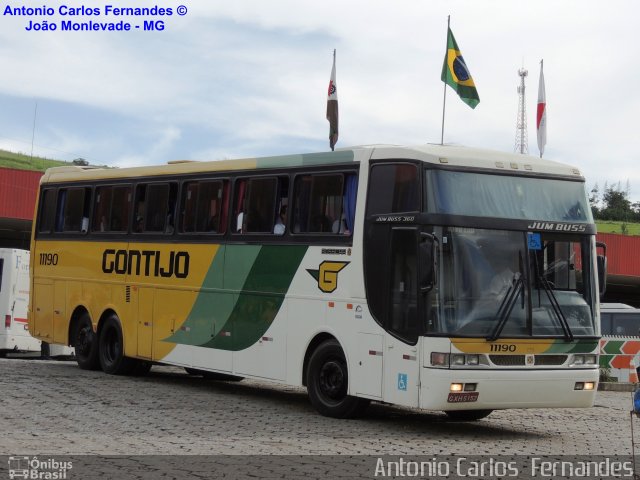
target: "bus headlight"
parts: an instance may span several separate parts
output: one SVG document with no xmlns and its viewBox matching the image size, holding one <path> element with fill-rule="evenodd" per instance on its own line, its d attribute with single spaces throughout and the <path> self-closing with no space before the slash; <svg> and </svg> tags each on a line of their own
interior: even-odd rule
<svg viewBox="0 0 640 480">
<path fill-rule="evenodd" d="M 432 366 L 441 367 L 448 367 L 449 365 L 449 354 L 447 353 L 433 352 L 431 354 L 431 364 Z"/>
<path fill-rule="evenodd" d="M 488 362 L 484 355 L 474 354 L 465 354 L 457 353 L 451 354 L 439 352 L 431 352 L 431 366 L 446 368 L 453 368 L 469 366 L 475 367 L 476 366 L 488 366 Z"/>
<path fill-rule="evenodd" d="M 466 356 L 463 354 L 452 354 L 451 356 L 451 360 L 450 364 L 453 366 L 461 366 L 465 365 Z"/>
<path fill-rule="evenodd" d="M 595 366 L 598 362 L 598 358 L 596 354 L 574 354 L 570 362 L 570 366 Z"/>
</svg>

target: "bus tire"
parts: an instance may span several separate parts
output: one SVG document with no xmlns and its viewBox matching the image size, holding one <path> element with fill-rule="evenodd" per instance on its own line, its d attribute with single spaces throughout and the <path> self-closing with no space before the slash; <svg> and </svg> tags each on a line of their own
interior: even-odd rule
<svg viewBox="0 0 640 480">
<path fill-rule="evenodd" d="M 457 422 L 470 421 L 476 421 L 484 418 L 491 414 L 493 410 L 463 410 L 445 411 L 449 421 Z"/>
<path fill-rule="evenodd" d="M 143 360 L 134 360 L 134 365 L 130 373 L 134 376 L 141 376 L 139 377 L 145 376 L 149 373 L 153 365 L 151 361 Z"/>
<path fill-rule="evenodd" d="M 308 394 L 312 405 L 322 415 L 335 418 L 351 418 L 361 415 L 370 401 L 348 395 L 348 368 L 344 353 L 339 343 L 335 340 L 327 340 L 319 345 L 310 356 L 306 374 Z"/>
<path fill-rule="evenodd" d="M 136 360 L 124 356 L 124 347 L 122 331 L 118 317 L 113 314 L 106 318 L 100 329 L 99 338 L 99 359 L 102 370 L 107 374 L 124 375 L 130 374 L 136 366 Z"/>
<path fill-rule="evenodd" d="M 92 323 L 88 313 L 84 312 L 79 318 L 73 335 L 72 342 L 75 352 L 76 362 L 81 369 L 88 370 L 96 370 L 100 369 L 100 362 L 98 356 L 98 342 L 96 333 L 93 330 Z"/>
<path fill-rule="evenodd" d="M 211 380 L 224 381 L 238 382 L 244 380 L 244 377 L 214 372 L 187 367 L 185 367 L 185 371 L 190 375 L 195 376 L 201 376 L 205 379 Z"/>
</svg>

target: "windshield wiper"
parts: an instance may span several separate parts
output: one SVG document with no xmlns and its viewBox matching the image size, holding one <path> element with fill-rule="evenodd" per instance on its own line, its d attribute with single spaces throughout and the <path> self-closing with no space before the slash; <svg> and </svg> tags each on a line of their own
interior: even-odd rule
<svg viewBox="0 0 640 480">
<path fill-rule="evenodd" d="M 515 305 L 519 295 L 524 291 L 524 284 L 522 276 L 520 272 L 516 272 L 512 279 L 512 283 L 509 287 L 502 301 L 496 314 L 499 320 L 491 334 L 485 339 L 489 341 L 494 341 L 498 339 Z"/>
<path fill-rule="evenodd" d="M 563 330 L 566 341 L 572 341 L 574 337 L 567 320 L 551 287 L 548 280 L 538 273 L 538 280 L 543 287 L 545 292 L 548 297 L 553 311 L 561 326 Z"/>
</svg>

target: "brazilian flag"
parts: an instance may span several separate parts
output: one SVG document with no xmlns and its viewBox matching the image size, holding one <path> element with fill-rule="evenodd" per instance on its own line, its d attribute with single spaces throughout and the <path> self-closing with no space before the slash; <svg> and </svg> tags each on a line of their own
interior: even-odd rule
<svg viewBox="0 0 640 480">
<path fill-rule="evenodd" d="M 458 94 L 461 99 L 472 108 L 475 108 L 480 101 L 475 84 L 463 58 L 450 28 L 449 27 L 447 39 L 447 53 L 444 60 L 441 77 L 441 80 L 453 88 Z"/>
</svg>

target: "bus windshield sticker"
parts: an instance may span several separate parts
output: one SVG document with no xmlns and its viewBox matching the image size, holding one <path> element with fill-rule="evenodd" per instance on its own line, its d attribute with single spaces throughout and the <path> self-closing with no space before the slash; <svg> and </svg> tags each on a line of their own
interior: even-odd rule
<svg viewBox="0 0 640 480">
<path fill-rule="evenodd" d="M 541 234 L 537 233 L 533 233 L 529 232 L 528 235 L 528 246 L 530 250 L 542 250 Z"/>
</svg>

